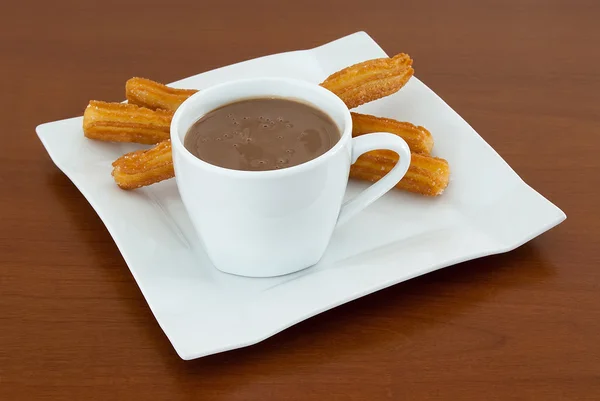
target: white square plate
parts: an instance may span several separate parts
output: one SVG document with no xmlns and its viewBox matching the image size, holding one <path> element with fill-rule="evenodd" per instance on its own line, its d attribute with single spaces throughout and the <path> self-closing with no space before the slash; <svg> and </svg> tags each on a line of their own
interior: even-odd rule
<svg viewBox="0 0 600 401">
<path fill-rule="evenodd" d="M 527 185 L 469 125 L 427 86 L 413 77 L 400 92 L 358 108 L 361 112 L 408 121 L 427 127 L 435 138 L 434 154 L 448 159 L 452 170 L 450 186 L 440 198 L 427 198 L 399 191 L 390 192 L 346 225 L 336 231 L 325 256 L 318 265 L 287 276 L 263 279 L 244 278 L 222 273 L 211 266 L 196 237 L 180 199 L 174 179 L 135 191 L 121 191 L 111 178 L 111 162 L 124 153 L 141 146 L 98 142 L 84 138 L 81 117 L 44 124 L 37 127 L 37 133 L 55 164 L 68 176 L 95 209 L 114 239 L 157 320 L 181 358 L 191 359 L 257 343 L 305 319 L 349 301 L 395 284 L 459 262 L 514 249 L 563 221 L 566 217 L 563 212 Z M 207 72 L 172 83 L 174 87 L 200 89 L 232 79 L 262 76 L 292 77 L 318 83 L 334 71 L 364 60 L 386 56 L 385 52 L 363 31 L 313 49 L 267 56 Z M 362 182 L 350 182 L 348 197 L 365 187 Z"/>
</svg>

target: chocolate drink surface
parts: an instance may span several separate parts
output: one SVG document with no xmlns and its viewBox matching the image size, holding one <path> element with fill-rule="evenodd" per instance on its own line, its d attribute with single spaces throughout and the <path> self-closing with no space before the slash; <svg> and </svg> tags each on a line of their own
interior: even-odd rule
<svg viewBox="0 0 600 401">
<path fill-rule="evenodd" d="M 234 102 L 220 107 L 206 114 L 192 125 L 185 136 L 184 143 L 185 148 L 198 158 L 208 163 L 229 169 L 249 171 L 262 171 L 280 169 L 295 166 L 319 157 L 333 147 L 340 139 L 341 135 L 337 126 L 331 118 L 322 111 L 312 106 L 292 99 L 280 98 L 254 98 Z"/>
</svg>

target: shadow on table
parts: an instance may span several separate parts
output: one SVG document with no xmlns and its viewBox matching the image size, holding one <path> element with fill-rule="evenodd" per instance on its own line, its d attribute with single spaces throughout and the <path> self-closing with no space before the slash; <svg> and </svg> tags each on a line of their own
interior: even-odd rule
<svg viewBox="0 0 600 401">
<path fill-rule="evenodd" d="M 411 339 L 444 325 L 452 324 L 453 320 L 506 291 L 543 282 L 555 275 L 555 268 L 549 265 L 532 241 L 511 252 L 462 263 L 404 282 L 351 302 L 302 322 L 256 345 L 190 361 L 181 361 L 156 323 L 149 308 L 145 307 L 142 325 L 148 328 L 148 338 L 159 355 L 164 356 L 163 363 L 176 373 L 175 377 L 182 382 L 213 381 L 225 376 L 235 375 L 241 387 L 273 372 L 293 372 L 300 366 L 305 369 L 334 362 L 366 349 L 394 348 Z M 102 248 L 102 252 L 93 253 L 98 259 L 90 262 L 102 267 L 120 257 L 118 250 L 98 217 L 79 192 L 64 175 L 58 172 L 51 175 L 49 185 L 59 198 L 64 198 L 66 218 L 72 218 L 85 237 L 82 244 L 95 249 L 100 241 L 112 244 L 110 252 L 106 253 L 108 246 Z M 122 282 L 116 286 L 117 295 L 127 301 L 136 314 L 140 314 L 140 304 L 145 302 L 128 270 L 106 267 L 106 273 L 115 282 Z M 66 202 L 80 196 L 83 202 Z M 409 324 L 392 324 L 403 319 Z"/>
</svg>

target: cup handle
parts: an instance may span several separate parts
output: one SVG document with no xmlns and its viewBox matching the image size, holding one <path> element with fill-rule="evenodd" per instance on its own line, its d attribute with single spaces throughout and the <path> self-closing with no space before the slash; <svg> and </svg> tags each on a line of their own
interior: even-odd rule
<svg viewBox="0 0 600 401">
<path fill-rule="evenodd" d="M 343 204 L 337 220 L 337 227 L 345 223 L 361 211 L 390 190 L 403 178 L 409 168 L 411 157 L 410 149 L 405 141 L 398 136 L 388 133 L 369 133 L 371 134 L 362 135 L 352 139 L 352 145 L 351 164 L 355 163 L 359 156 L 370 151 L 384 149 L 393 151 L 399 155 L 399 161 L 383 178 L 376 182 L 352 199 Z"/>
</svg>

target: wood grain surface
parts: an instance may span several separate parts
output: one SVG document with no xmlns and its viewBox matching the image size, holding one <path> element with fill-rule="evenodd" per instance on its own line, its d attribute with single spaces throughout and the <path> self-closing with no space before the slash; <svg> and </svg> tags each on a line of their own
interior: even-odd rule
<svg viewBox="0 0 600 401">
<path fill-rule="evenodd" d="M 515 0 L 299 1 L 104 1 L 95 5 L 82 1 L 6 1 L 0 13 L 1 118 L 0 151 L 0 400 L 193 400 L 600 400 L 600 111 L 600 1 Z M 359 30 L 366 30 L 388 53 L 407 52 L 415 59 L 416 75 L 441 96 L 475 128 L 527 182 L 567 212 L 567 221 L 511 253 L 468 262 L 395 286 L 310 319 L 258 345 L 189 362 L 180 360 L 157 324 L 108 232 L 82 195 L 53 164 L 34 133 L 36 124 L 80 115 L 89 99 L 122 101 L 124 80 L 137 75 L 168 82 L 220 66 L 272 53 L 313 47 Z"/>
</svg>

